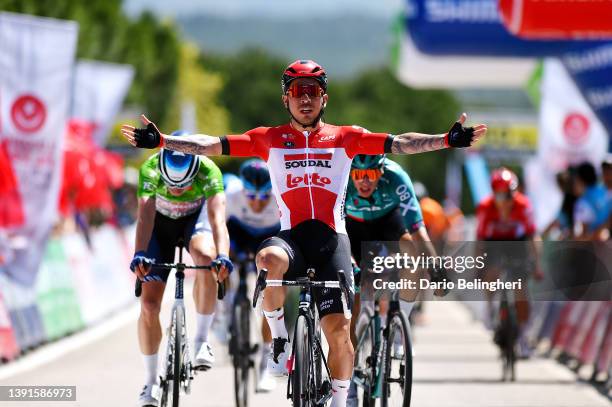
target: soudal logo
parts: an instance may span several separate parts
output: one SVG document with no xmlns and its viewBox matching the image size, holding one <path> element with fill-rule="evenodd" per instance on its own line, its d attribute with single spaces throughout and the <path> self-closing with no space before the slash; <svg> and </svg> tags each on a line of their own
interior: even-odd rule
<svg viewBox="0 0 612 407">
<path fill-rule="evenodd" d="M 332 153 L 326 153 L 324 154 L 308 154 L 308 156 L 305 154 L 287 154 L 284 156 L 285 164 L 285 168 L 288 169 L 302 167 L 315 167 L 332 168 L 331 163 Z"/>
<path fill-rule="evenodd" d="M 309 186 L 317 186 L 324 187 L 330 184 L 331 180 L 327 177 L 321 176 L 317 173 L 311 174 L 305 174 L 302 176 L 294 176 L 291 174 L 287 174 L 286 181 L 286 186 L 289 188 L 294 188 L 302 185 Z"/>
</svg>

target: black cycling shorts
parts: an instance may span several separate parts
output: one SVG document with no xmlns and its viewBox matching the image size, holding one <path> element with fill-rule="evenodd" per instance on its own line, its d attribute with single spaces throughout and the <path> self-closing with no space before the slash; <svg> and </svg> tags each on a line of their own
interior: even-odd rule
<svg viewBox="0 0 612 407">
<path fill-rule="evenodd" d="M 175 219 L 170 218 L 157 212 L 155 217 L 154 226 L 149 244 L 147 250 L 148 257 L 155 259 L 155 263 L 173 263 L 175 258 L 175 250 L 182 238 L 184 247 L 188 250 L 190 241 L 192 236 L 195 232 L 196 225 L 200 212 L 198 211 L 193 214 L 181 218 Z M 161 281 L 166 282 L 170 273 L 170 269 L 161 269 L 153 268 L 147 275 L 145 281 Z"/>
<path fill-rule="evenodd" d="M 230 238 L 232 250 L 236 253 L 255 254 L 259 246 L 267 239 L 275 235 L 279 232 L 279 226 L 270 227 L 258 229 L 254 231 L 248 228 L 233 216 L 226 221 L 228 231 Z"/>
<path fill-rule="evenodd" d="M 377 241 L 391 241 L 395 242 L 399 241 L 401 236 L 410 232 L 404 223 L 404 219 L 401 212 L 401 209 L 398 207 L 387 214 L 379 218 L 368 221 L 359 221 L 347 216 L 346 221 L 346 227 L 351 246 L 351 252 L 357 264 L 360 264 L 362 259 L 362 242 Z"/>
<path fill-rule="evenodd" d="M 338 233 L 320 221 L 314 220 L 309 220 L 301 223 L 292 229 L 280 231 L 277 235 L 264 241 L 258 250 L 272 246 L 280 247 L 286 252 L 289 258 L 289 268 L 283 279 L 290 280 L 306 276 L 306 268 L 315 268 L 315 281 L 338 281 L 337 272 L 342 270 L 350 287 L 353 287 L 353 276 L 350 258 L 350 243 L 347 235 Z M 321 318 L 328 314 L 343 313 L 344 311 L 341 299 L 341 290 L 334 288 L 314 288 L 313 292 L 315 303 Z"/>
</svg>

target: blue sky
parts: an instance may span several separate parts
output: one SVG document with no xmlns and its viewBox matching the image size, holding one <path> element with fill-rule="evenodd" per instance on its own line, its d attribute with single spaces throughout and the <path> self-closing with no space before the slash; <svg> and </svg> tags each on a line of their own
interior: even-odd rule
<svg viewBox="0 0 612 407">
<path fill-rule="evenodd" d="M 256 15 L 279 18 L 297 18 L 304 17 L 311 18 L 320 15 L 340 15 L 349 11 L 359 14 L 386 16 L 392 16 L 400 9 L 404 0 L 305 0 L 301 1 L 281 0 L 124 0 L 124 9 L 131 14 L 138 13 L 145 9 L 149 9 L 159 14 L 168 15 L 203 13 L 224 16 L 233 16 Z"/>
</svg>

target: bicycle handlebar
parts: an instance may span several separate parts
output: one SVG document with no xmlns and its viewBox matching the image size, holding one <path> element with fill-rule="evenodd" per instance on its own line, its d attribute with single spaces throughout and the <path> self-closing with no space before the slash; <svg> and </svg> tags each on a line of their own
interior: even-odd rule
<svg viewBox="0 0 612 407">
<path fill-rule="evenodd" d="M 350 319 L 353 305 L 353 301 L 347 281 L 343 271 L 341 270 L 337 272 L 338 280 L 332 281 L 293 280 L 266 280 L 268 269 L 262 269 L 258 276 L 254 292 L 252 304 L 253 308 L 256 308 L 261 291 L 265 289 L 268 286 L 274 287 L 287 286 L 326 288 L 336 288 L 341 290 L 341 298 L 343 305 L 344 313 L 346 318 Z"/>
<path fill-rule="evenodd" d="M 182 263 L 160 263 L 152 264 L 150 268 L 161 269 L 195 269 L 212 270 L 214 267 L 218 271 L 220 267 L 220 263 L 213 262 L 211 265 L 189 265 Z M 226 286 L 225 280 L 218 284 L 217 293 L 217 299 L 221 300 L 224 298 L 226 290 Z M 142 281 L 137 278 L 135 285 L 135 297 L 140 297 L 142 290 Z"/>
</svg>

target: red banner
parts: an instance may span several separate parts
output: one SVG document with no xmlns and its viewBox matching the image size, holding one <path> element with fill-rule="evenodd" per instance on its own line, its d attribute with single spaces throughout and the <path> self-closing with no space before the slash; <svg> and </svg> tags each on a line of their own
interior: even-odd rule
<svg viewBox="0 0 612 407">
<path fill-rule="evenodd" d="M 592 0 L 571 1 L 565 0 L 498 0 L 498 7 L 505 27 L 512 33 L 521 37 L 535 39 L 598 39 L 605 38 L 612 39 L 612 1 Z"/>
</svg>

